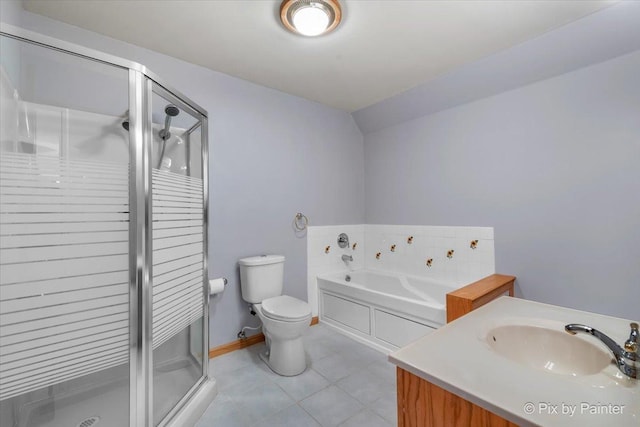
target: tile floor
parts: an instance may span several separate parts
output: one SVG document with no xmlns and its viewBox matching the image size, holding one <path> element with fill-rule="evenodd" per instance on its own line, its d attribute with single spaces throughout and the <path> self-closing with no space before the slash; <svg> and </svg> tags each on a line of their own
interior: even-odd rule
<svg viewBox="0 0 640 427">
<path fill-rule="evenodd" d="M 294 377 L 282 377 L 272 372 L 258 357 L 258 352 L 264 350 L 264 344 L 259 344 L 212 359 L 210 364 L 211 374 L 218 380 L 219 394 L 198 422 L 197 427 L 243 427 L 262 426 L 285 427 L 366 427 L 388 427 L 397 425 L 396 416 L 396 393 L 395 366 L 388 362 L 385 355 L 340 334 L 325 325 L 319 324 L 310 328 L 305 338 L 306 349 L 310 360 L 308 369 L 301 375 Z"/>
</svg>

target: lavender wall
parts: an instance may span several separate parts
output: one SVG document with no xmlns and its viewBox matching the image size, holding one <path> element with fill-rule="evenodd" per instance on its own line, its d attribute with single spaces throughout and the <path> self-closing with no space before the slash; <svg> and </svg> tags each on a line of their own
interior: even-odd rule
<svg viewBox="0 0 640 427">
<path fill-rule="evenodd" d="M 210 346 L 234 341 L 241 326 L 259 323 L 250 314 L 241 298 L 237 260 L 242 257 L 265 253 L 283 254 L 288 258 L 285 267 L 285 293 L 306 300 L 306 239 L 296 235 L 291 227 L 295 212 L 304 212 L 315 225 L 362 223 L 364 219 L 364 170 L 363 137 L 350 114 L 216 72 L 167 56 L 34 14 L 23 11 L 17 21 L 15 14 L 3 13 L 2 19 L 27 29 L 129 59 L 145 65 L 207 110 L 209 114 L 210 168 L 210 277 L 226 276 L 230 283 L 223 294 L 212 299 Z"/>
<path fill-rule="evenodd" d="M 624 1 L 614 3 L 603 9 L 516 45 L 455 69 L 441 76 L 353 113 L 356 122 L 364 135 L 410 120 L 480 99 L 569 72 L 596 63 L 611 59 L 640 49 L 640 2 Z"/>
<path fill-rule="evenodd" d="M 376 224 L 421 224 L 495 227 L 496 268 L 498 272 L 517 275 L 517 291 L 523 298 L 612 315 L 638 319 L 640 295 L 640 147 L 640 50 L 630 54 L 576 71 L 365 135 L 366 222 Z"/>
</svg>

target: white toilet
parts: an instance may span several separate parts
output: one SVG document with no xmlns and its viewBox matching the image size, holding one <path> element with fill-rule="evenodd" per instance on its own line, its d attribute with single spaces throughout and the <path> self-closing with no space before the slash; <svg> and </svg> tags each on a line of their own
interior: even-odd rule
<svg viewBox="0 0 640 427">
<path fill-rule="evenodd" d="M 302 336 L 310 324 L 312 315 L 310 306 L 305 302 L 286 295 L 282 295 L 283 285 L 283 274 L 285 257 L 280 255 L 263 255 L 239 259 L 242 298 L 250 304 L 262 322 L 263 332 L 266 338 L 267 353 L 259 355 L 275 373 L 285 376 L 294 376 L 306 371 L 306 358 Z"/>
</svg>

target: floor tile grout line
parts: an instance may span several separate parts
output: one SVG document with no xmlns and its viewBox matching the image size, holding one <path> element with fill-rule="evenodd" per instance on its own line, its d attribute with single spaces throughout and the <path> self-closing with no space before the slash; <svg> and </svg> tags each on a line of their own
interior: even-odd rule
<svg viewBox="0 0 640 427">
<path fill-rule="evenodd" d="M 276 382 L 272 380 L 275 385 L 276 385 L 286 394 L 292 398 L 297 403 L 299 403 L 304 400 L 311 397 L 321 391 L 327 388 L 332 385 L 334 384 L 330 383 L 322 388 L 305 397 L 301 399 L 297 399 L 295 396 L 291 396 L 281 385 Z M 319 372 L 318 375 L 320 375 Z"/>
<path fill-rule="evenodd" d="M 333 386 L 338 390 L 353 399 L 360 407 L 356 412 L 339 423 L 343 424 L 359 414 L 367 411 L 389 424 L 395 425 L 395 421 L 390 421 L 386 415 L 392 415 L 389 411 L 378 412 L 372 406 L 389 396 L 386 392 L 371 403 L 366 403 L 346 390 L 344 380 L 359 372 L 370 378 L 381 387 L 389 388 L 390 392 L 395 391 L 394 381 L 389 381 L 383 366 L 388 362 L 384 354 L 378 357 L 374 354 L 376 350 L 332 331 L 319 331 L 305 340 L 305 346 L 315 342 L 322 341 L 320 350 L 315 353 L 323 356 L 316 358 L 308 354 L 309 362 L 309 370 L 327 383 L 307 396 L 300 398 L 287 392 L 282 382 L 277 380 L 273 373 L 263 369 L 262 361 L 256 357 L 260 344 L 240 350 L 245 353 L 237 353 L 244 360 L 227 362 L 232 366 L 238 362 L 234 370 L 224 373 L 234 372 L 252 367 L 259 369 L 255 372 L 265 381 L 261 383 L 251 383 L 251 390 L 268 384 L 272 387 L 275 385 L 289 401 L 287 405 L 276 412 L 254 422 L 249 418 L 243 419 L 243 423 L 248 426 L 259 425 L 296 405 L 300 409 L 310 418 L 322 425 L 314 416 L 301 405 L 302 402 Z M 314 362 L 318 362 L 330 356 L 337 356 L 338 362 L 343 359 L 349 362 L 350 367 L 345 375 L 332 380 L 313 367 Z M 245 406 L 242 402 L 240 394 L 234 398 L 220 390 L 221 397 L 225 397 L 240 414 Z M 366 363 L 358 365 L 361 361 L 356 353 L 361 353 Z M 376 364 L 381 366 L 369 369 Z M 327 348 L 323 349 L 323 343 Z M 228 360 L 235 356 L 229 356 Z"/>
<path fill-rule="evenodd" d="M 298 405 L 301 409 L 319 425 L 322 426 L 322 423 L 317 419 L 303 407 L 301 406 L 303 405 Z"/>
<path fill-rule="evenodd" d="M 341 422 L 338 426 L 339 427 L 343 426 L 346 423 L 350 420 L 368 409 L 367 407 L 363 407 L 361 410 L 355 413 L 345 420 Z"/>
</svg>

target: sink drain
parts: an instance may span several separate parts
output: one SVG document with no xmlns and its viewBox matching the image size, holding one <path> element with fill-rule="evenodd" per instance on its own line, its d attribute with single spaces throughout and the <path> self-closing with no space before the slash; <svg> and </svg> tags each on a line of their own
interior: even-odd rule
<svg viewBox="0 0 640 427">
<path fill-rule="evenodd" d="M 100 419 L 101 418 L 97 416 L 93 416 L 91 417 L 83 420 L 75 426 L 78 427 L 90 427 L 95 426 L 99 423 Z"/>
</svg>

